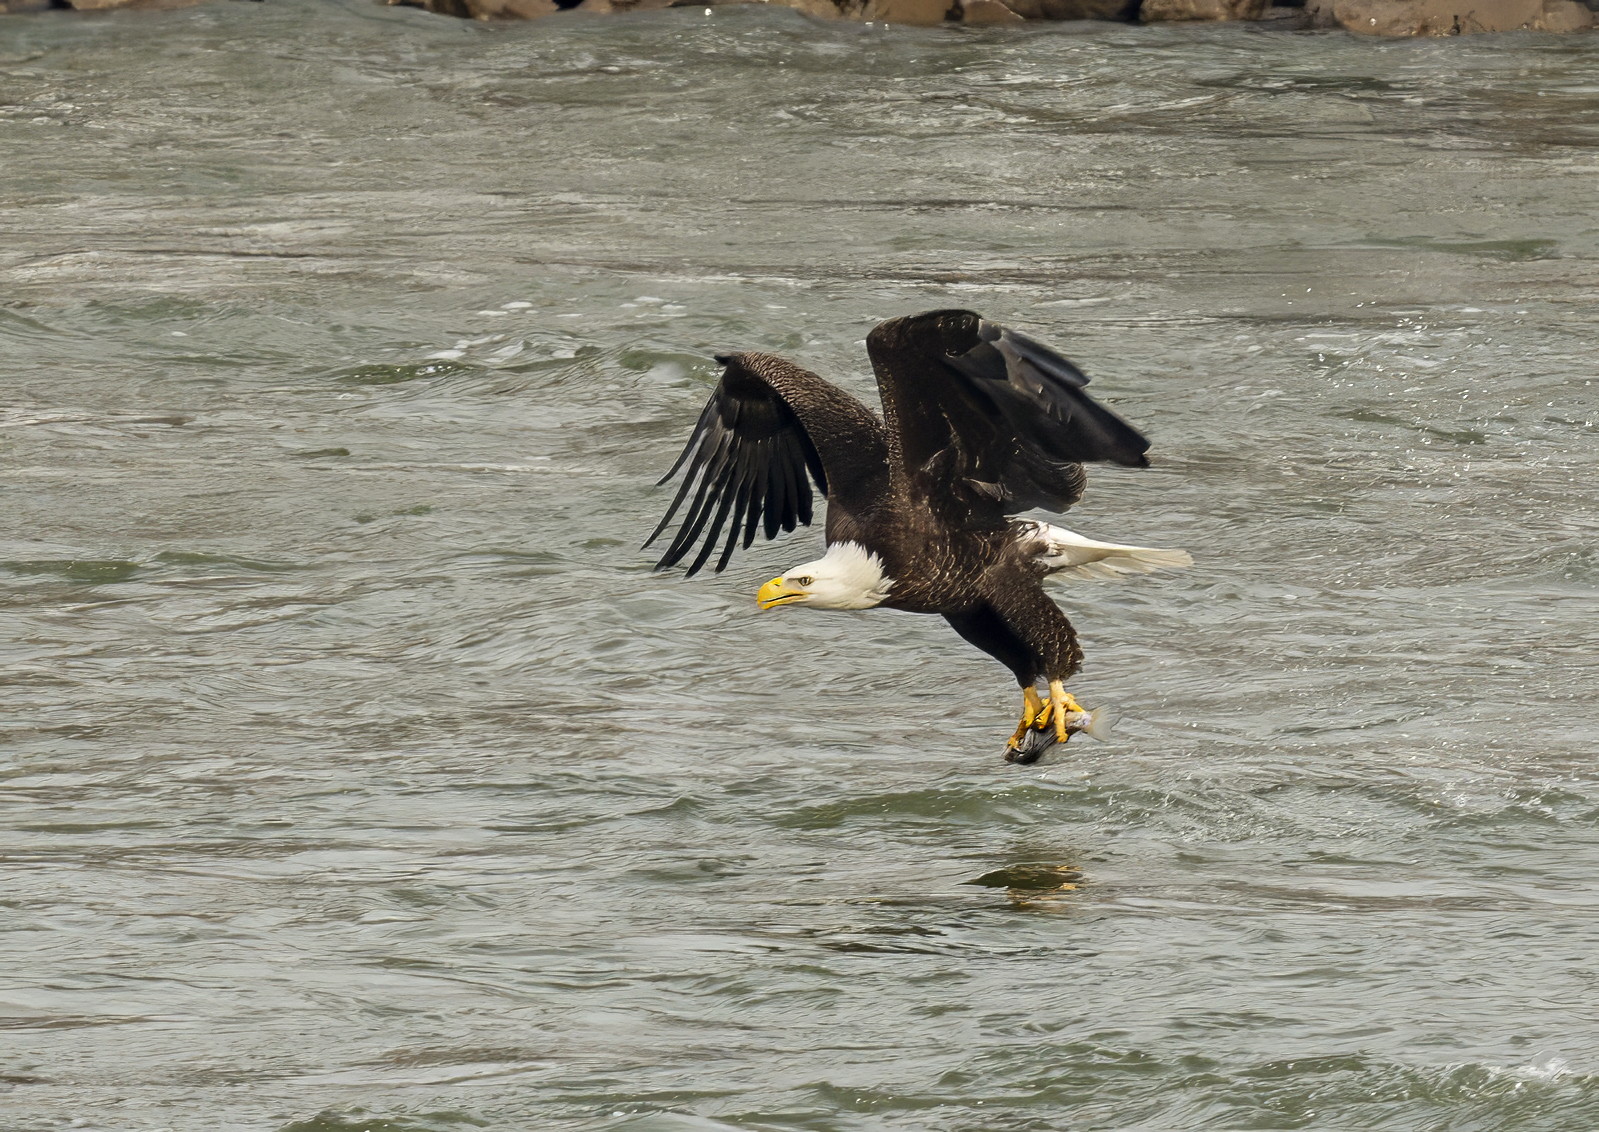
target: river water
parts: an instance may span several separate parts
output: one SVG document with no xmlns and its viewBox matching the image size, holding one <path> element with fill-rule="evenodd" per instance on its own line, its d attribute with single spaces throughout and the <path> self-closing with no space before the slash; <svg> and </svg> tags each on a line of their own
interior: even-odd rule
<svg viewBox="0 0 1599 1132">
<path fill-rule="evenodd" d="M 0 581 L 5 629 L 0 761 L 0 1099 L 5 1128 L 324 1132 L 566 1128 L 639 1132 L 1234 1128 L 1591 1129 L 1599 1124 L 1599 598 L 1599 373 L 1599 38 L 1522 36 L 1396 43 L 1235 27 L 1052 26 L 982 31 L 825 24 L 758 7 L 490 26 L 355 1 L 277 0 L 98 18 L 59 13 L 0 20 Z M 1031 769 L 998 758 L 1019 706 L 1011 677 L 932 618 L 755 610 L 756 586 L 820 549 L 819 528 L 751 548 L 721 576 L 654 575 L 639 545 L 668 499 L 652 482 L 678 453 L 727 349 L 772 349 L 871 396 L 862 338 L 879 318 L 957 304 L 1057 343 L 1154 442 L 1150 470 L 1097 469 L 1069 525 L 1095 537 L 1188 548 L 1197 564 L 1181 574 L 1057 587 L 1088 652 L 1076 695 L 1122 716 L 1110 743 L 1077 740 Z"/>
</svg>

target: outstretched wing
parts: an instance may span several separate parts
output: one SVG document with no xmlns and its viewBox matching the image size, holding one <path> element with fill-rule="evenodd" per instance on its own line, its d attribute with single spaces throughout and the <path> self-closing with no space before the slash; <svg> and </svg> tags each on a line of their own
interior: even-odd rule
<svg viewBox="0 0 1599 1132">
<path fill-rule="evenodd" d="M 971 311 L 933 311 L 880 324 L 867 338 L 890 430 L 891 462 L 903 477 L 932 476 L 945 483 L 973 518 L 988 519 L 1037 507 L 1063 512 L 1079 499 L 1086 481 L 1082 462 L 1107 461 L 1134 467 L 1147 466 L 1148 441 L 1117 414 L 1093 400 L 1085 388 L 1089 381 L 1072 362 L 1030 336 L 986 321 Z"/>
<path fill-rule="evenodd" d="M 947 364 L 987 394 L 1019 439 L 1045 456 L 1064 462 L 1106 461 L 1133 467 L 1147 467 L 1148 440 L 1114 412 L 1096 402 L 1084 391 L 1089 379 L 1070 361 L 1026 334 L 979 319 L 976 332 L 979 340 L 969 351 L 947 359 Z"/>
<path fill-rule="evenodd" d="M 767 540 L 775 537 L 779 529 L 793 531 L 797 523 L 809 525 L 813 516 L 810 477 L 825 496 L 828 483 L 821 458 L 795 411 L 769 383 L 743 363 L 744 355 L 716 357 L 726 368 L 680 457 L 659 483 L 665 484 L 687 463 L 687 471 L 667 513 L 645 544 L 646 548 L 659 538 L 693 488 L 693 498 L 677 532 L 655 569 L 664 569 L 682 560 L 704 534 L 703 545 L 686 573 L 693 577 L 709 559 L 730 517 L 732 522 L 715 570 L 723 571 L 742 532 L 743 547 L 751 546 L 757 529 L 763 527 Z"/>
</svg>

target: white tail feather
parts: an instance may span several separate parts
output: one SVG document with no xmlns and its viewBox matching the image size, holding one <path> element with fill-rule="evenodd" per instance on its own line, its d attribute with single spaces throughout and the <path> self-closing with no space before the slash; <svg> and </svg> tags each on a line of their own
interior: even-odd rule
<svg viewBox="0 0 1599 1132">
<path fill-rule="evenodd" d="M 1192 565 L 1192 557 L 1183 550 L 1150 548 L 1100 542 L 1051 524 L 1022 523 L 1021 538 L 1042 544 L 1035 557 L 1050 574 L 1065 573 L 1084 578 L 1116 579 L 1129 574 L 1142 574 L 1165 568 L 1180 568 Z"/>
</svg>

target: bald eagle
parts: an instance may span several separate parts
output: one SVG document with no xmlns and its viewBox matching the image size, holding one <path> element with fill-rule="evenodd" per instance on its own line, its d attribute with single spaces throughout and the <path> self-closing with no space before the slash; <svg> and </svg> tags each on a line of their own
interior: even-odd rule
<svg viewBox="0 0 1599 1132">
<path fill-rule="evenodd" d="M 1187 553 L 1098 542 L 1046 523 L 1013 518 L 1028 509 L 1064 512 L 1082 497 L 1089 460 L 1144 468 L 1149 444 L 1130 424 L 1086 394 L 1087 378 L 1067 359 L 1025 334 L 993 324 L 966 310 L 940 310 L 890 320 L 873 328 L 866 341 L 882 404 L 881 419 L 856 398 L 785 359 L 758 352 L 717 355 L 724 371 L 682 453 L 660 484 L 686 467 L 681 486 L 646 548 L 666 529 L 686 499 L 689 507 L 656 569 L 670 568 L 699 547 L 686 572 L 694 576 L 710 559 L 727 529 L 714 569 L 721 572 L 739 543 L 748 549 L 759 529 L 769 539 L 813 520 L 811 480 L 826 499 L 826 554 L 762 585 L 756 598 L 762 610 L 791 605 L 836 610 L 887 608 L 942 615 L 960 636 L 1010 669 L 1024 692 L 1021 722 L 1007 744 L 1007 759 L 1034 762 L 1047 746 L 1087 727 L 1085 714 L 1063 687 L 1083 657 L 1072 624 L 1042 587 L 1044 577 L 1061 572 L 1109 575 L 1191 564 Z M 1035 685 L 1046 680 L 1049 696 L 1042 700 Z"/>
</svg>

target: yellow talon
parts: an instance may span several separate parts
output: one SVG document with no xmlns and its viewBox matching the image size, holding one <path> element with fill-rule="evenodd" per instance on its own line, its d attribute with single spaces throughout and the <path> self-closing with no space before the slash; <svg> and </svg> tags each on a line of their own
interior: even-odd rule
<svg viewBox="0 0 1599 1132">
<path fill-rule="evenodd" d="M 1045 732 L 1053 728 L 1057 743 L 1065 743 L 1070 735 L 1083 728 L 1073 724 L 1089 714 L 1063 686 L 1063 681 L 1054 680 L 1050 682 L 1048 698 L 1042 698 L 1036 689 L 1029 686 L 1024 689 L 1024 710 L 1016 731 L 1007 742 L 1007 749 L 1019 750 L 1030 729 Z"/>
<path fill-rule="evenodd" d="M 1017 749 L 1028 730 L 1036 725 L 1041 727 L 1041 712 L 1047 712 L 1047 705 L 1043 704 L 1035 688 L 1031 686 L 1024 689 L 1024 709 L 1020 724 L 1007 745 L 1010 749 Z"/>
<path fill-rule="evenodd" d="M 1050 706 L 1053 710 L 1053 717 L 1057 742 L 1064 743 L 1068 740 L 1067 721 L 1068 710 L 1079 710 L 1074 699 L 1064 691 L 1063 682 L 1059 680 L 1051 680 L 1049 684 L 1049 694 Z"/>
</svg>

